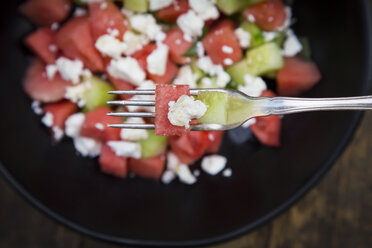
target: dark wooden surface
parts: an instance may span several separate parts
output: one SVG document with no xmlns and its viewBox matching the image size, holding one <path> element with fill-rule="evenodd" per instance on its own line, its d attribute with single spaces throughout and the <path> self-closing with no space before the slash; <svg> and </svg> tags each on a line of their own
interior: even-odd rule
<svg viewBox="0 0 372 248">
<path fill-rule="evenodd" d="M 220 248 L 245 248 L 252 247 L 256 248 L 267 247 L 299 248 L 312 247 L 322 248 L 343 247 L 368 248 L 372 247 L 372 111 L 365 115 L 362 123 L 349 146 L 332 169 L 314 189 L 289 210 L 268 224 L 251 233 L 234 240 L 214 246 Z M 24 200 L 0 177 L 0 248 L 16 248 L 20 247 L 37 248 L 67 247 L 72 248 L 113 248 L 117 246 L 91 239 L 67 229 L 48 218 L 32 207 Z"/>
</svg>

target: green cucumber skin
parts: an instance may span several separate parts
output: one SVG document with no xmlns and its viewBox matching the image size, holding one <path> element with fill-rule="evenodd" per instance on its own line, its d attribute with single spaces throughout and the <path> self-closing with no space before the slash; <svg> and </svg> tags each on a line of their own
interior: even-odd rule
<svg viewBox="0 0 372 248">
<path fill-rule="evenodd" d="M 227 15 L 231 15 L 240 11 L 244 10 L 244 8 L 251 5 L 263 1 L 261 0 L 217 0 L 216 6 L 225 14 Z"/>
<path fill-rule="evenodd" d="M 136 12 L 140 13 L 144 13 L 148 11 L 149 9 L 149 0 L 123 0 L 123 4 L 126 9 Z"/>
<path fill-rule="evenodd" d="M 246 59 L 242 59 L 242 60 L 227 68 L 226 71 L 230 76 L 232 81 L 239 85 L 243 85 L 245 84 L 244 77 L 245 74 L 249 74 L 250 72 Z"/>
<path fill-rule="evenodd" d="M 107 106 L 108 108 L 107 101 L 115 100 L 113 99 L 117 98 L 113 95 L 107 94 L 108 91 L 114 90 L 113 86 L 107 82 L 97 77 L 92 77 L 84 80 L 85 81 L 89 81 L 91 84 L 91 88 L 85 92 L 83 96 L 83 100 L 85 101 L 85 105 L 83 108 L 83 112 L 88 112 L 102 106 Z"/>
<path fill-rule="evenodd" d="M 164 136 L 156 136 L 155 131 L 153 130 L 149 130 L 148 133 L 149 133 L 149 137 L 147 139 L 140 141 L 142 151 L 142 155 L 141 155 L 143 159 L 160 156 L 161 155 L 165 153 L 167 147 L 167 143 L 168 137 Z"/>
</svg>

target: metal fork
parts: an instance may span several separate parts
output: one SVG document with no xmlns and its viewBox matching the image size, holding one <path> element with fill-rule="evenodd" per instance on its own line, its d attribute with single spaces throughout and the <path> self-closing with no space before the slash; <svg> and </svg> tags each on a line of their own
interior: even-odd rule
<svg viewBox="0 0 372 248">
<path fill-rule="evenodd" d="M 316 111 L 352 110 L 372 110 L 372 96 L 349 97 L 335 98 L 305 98 L 283 97 L 251 97 L 239 91 L 230 89 L 191 89 L 189 95 L 196 96 L 203 91 L 213 91 L 222 92 L 230 95 L 251 102 L 250 111 L 238 121 L 227 125 L 213 124 L 201 124 L 191 125 L 191 131 L 220 131 L 233 129 L 239 127 L 248 120 L 252 118 L 273 115 L 283 115 L 303 112 Z M 112 105 L 133 106 L 155 106 L 155 101 L 151 100 L 119 100 L 115 101 L 108 101 L 107 103 Z M 154 118 L 156 112 L 114 112 L 107 115 L 121 117 L 131 117 Z M 147 124 L 125 123 L 123 124 L 110 124 L 109 127 L 131 129 L 155 129 L 155 124 Z M 122 91 L 110 91 L 109 94 L 124 95 L 155 95 L 155 90 L 126 90 Z"/>
</svg>

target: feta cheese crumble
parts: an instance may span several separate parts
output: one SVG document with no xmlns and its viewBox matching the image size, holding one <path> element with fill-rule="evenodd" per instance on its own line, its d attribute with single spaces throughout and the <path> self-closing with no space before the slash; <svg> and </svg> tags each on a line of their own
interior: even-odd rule
<svg viewBox="0 0 372 248">
<path fill-rule="evenodd" d="M 227 65 L 228 66 L 233 64 L 233 60 L 229 58 L 225 58 L 227 59 L 224 59 L 224 65 Z"/>
<path fill-rule="evenodd" d="M 145 35 L 141 34 L 137 34 L 132 31 L 126 31 L 123 37 L 123 40 L 126 45 L 124 50 L 124 54 L 128 56 L 132 55 L 132 54 L 141 49 L 142 49 L 143 46 L 148 44 L 150 42 L 149 38 Z"/>
<path fill-rule="evenodd" d="M 204 157 L 201 163 L 201 168 L 207 173 L 211 175 L 216 175 L 225 168 L 227 161 L 227 160 L 224 156 L 218 155 L 212 155 Z"/>
<path fill-rule="evenodd" d="M 189 10 L 188 12 L 179 16 L 177 20 L 177 24 L 181 29 L 184 33 L 192 37 L 197 37 L 202 35 L 202 31 L 204 26 L 204 20 L 196 14 L 194 10 Z"/>
<path fill-rule="evenodd" d="M 129 17 L 129 20 L 131 27 L 137 31 L 147 35 L 151 40 L 154 40 L 159 32 L 161 32 L 161 26 L 158 25 L 153 15 L 151 14 L 136 14 L 138 15 L 133 15 Z"/>
<path fill-rule="evenodd" d="M 202 102 L 198 100 L 194 100 L 194 98 L 190 96 L 184 95 L 182 95 L 177 101 L 176 103 L 173 102 L 169 102 L 169 107 L 168 118 L 171 124 L 177 126 L 185 126 L 185 128 L 189 128 L 190 126 L 189 122 L 193 119 L 196 118 L 196 119 L 200 118 L 204 115 L 207 110 L 207 106 Z"/>
<path fill-rule="evenodd" d="M 83 100 L 85 92 L 91 88 L 91 83 L 90 81 L 86 81 L 74 86 L 68 86 L 66 87 L 66 91 L 64 97 L 64 98 L 69 100 L 75 103 L 78 103 L 79 107 L 83 107 L 85 104 L 84 100 Z"/>
<path fill-rule="evenodd" d="M 94 139 L 78 136 L 73 139 L 74 146 L 75 148 L 81 156 L 93 158 L 99 156 L 101 152 L 102 148 L 102 143 Z"/>
<path fill-rule="evenodd" d="M 229 168 L 228 168 L 224 170 L 222 174 L 223 174 L 224 177 L 231 177 L 232 175 L 232 170 Z"/>
<path fill-rule="evenodd" d="M 214 20 L 218 18 L 219 16 L 219 12 L 216 6 L 215 5 L 215 1 L 211 0 L 189 0 L 190 7 L 197 13 L 199 17 L 200 17 L 204 20 Z"/>
<path fill-rule="evenodd" d="M 75 84 L 79 83 L 81 74 L 82 74 L 83 68 L 83 62 L 77 59 L 73 60 L 71 60 L 65 57 L 61 57 L 56 60 L 56 65 L 61 76 L 64 80 L 69 81 L 70 81 Z"/>
<path fill-rule="evenodd" d="M 229 46 L 223 45 L 222 48 L 223 53 L 230 54 L 232 54 L 234 50 L 233 49 L 233 48 Z"/>
<path fill-rule="evenodd" d="M 170 170 L 166 170 L 163 174 L 161 178 L 162 183 L 166 184 L 170 184 L 176 177 L 176 176 L 175 172 L 174 172 Z"/>
<path fill-rule="evenodd" d="M 165 74 L 168 56 L 169 49 L 167 45 L 163 44 L 158 44 L 156 49 L 147 57 L 147 68 L 150 73 L 153 74 L 161 76 Z"/>
<path fill-rule="evenodd" d="M 175 179 L 177 175 L 180 181 L 181 182 L 187 184 L 193 184 L 197 181 L 195 176 L 191 172 L 188 166 L 181 163 L 176 155 L 172 152 L 168 152 L 167 157 L 167 168 L 162 177 L 162 181 L 164 184 L 168 184 Z"/>
<path fill-rule="evenodd" d="M 63 138 L 64 134 L 63 130 L 59 127 L 58 126 L 54 126 L 53 128 L 52 126 L 53 137 L 55 141 L 59 141 Z"/>
<path fill-rule="evenodd" d="M 264 37 L 264 41 L 267 42 L 269 42 L 273 40 L 277 37 L 278 33 L 276 32 L 269 32 L 263 31 L 262 33 Z"/>
<path fill-rule="evenodd" d="M 288 29 L 286 32 L 286 34 L 287 36 L 285 41 L 284 41 L 282 53 L 283 56 L 291 57 L 296 55 L 297 54 L 302 51 L 303 47 L 301 43 L 297 37 L 292 29 Z"/>
<path fill-rule="evenodd" d="M 254 77 L 248 74 L 245 74 L 244 77 L 245 85 L 240 85 L 238 86 L 238 90 L 241 91 L 249 96 L 255 97 L 259 97 L 262 93 L 263 91 L 267 89 L 267 87 L 265 81 L 260 77 Z"/>
<path fill-rule="evenodd" d="M 122 140 L 133 141 L 137 141 L 147 139 L 149 135 L 147 130 L 141 129 L 135 129 L 131 130 L 127 129 L 121 129 L 120 136 Z M 124 122 L 127 123 L 145 124 L 145 122 L 143 118 L 134 118 L 130 117 Z"/>
<path fill-rule="evenodd" d="M 96 123 L 95 126 L 96 129 L 100 130 L 104 130 L 104 125 L 101 123 Z"/>
<path fill-rule="evenodd" d="M 53 64 L 50 64 L 46 66 L 46 74 L 48 79 L 51 80 L 53 79 L 55 75 L 58 71 L 58 70 L 57 66 Z"/>
<path fill-rule="evenodd" d="M 42 117 L 41 122 L 47 127 L 52 127 L 53 125 L 53 118 L 54 118 L 52 113 L 48 112 Z"/>
<path fill-rule="evenodd" d="M 238 38 L 239 42 L 241 48 L 245 49 L 249 47 L 251 43 L 251 34 L 243 29 L 244 28 L 238 27 L 240 28 L 235 29 L 235 36 Z"/>
<path fill-rule="evenodd" d="M 31 103 L 31 107 L 33 111 L 36 115 L 41 115 L 43 113 L 43 109 L 41 107 L 41 103 L 38 101 L 34 101 Z"/>
<path fill-rule="evenodd" d="M 112 36 L 107 34 L 99 37 L 95 43 L 95 46 L 100 53 L 107 56 L 114 58 L 119 58 L 123 54 L 127 47 L 125 43 L 124 43 Z"/>
<path fill-rule="evenodd" d="M 224 70 L 222 66 L 213 64 L 213 63 L 209 56 L 205 56 L 200 58 L 197 60 L 197 66 L 203 71 L 211 76 L 217 76 L 216 81 L 216 85 L 213 87 L 219 87 L 223 88 L 224 87 L 228 84 L 231 79 L 230 75 L 226 72 Z M 232 63 L 232 61 L 227 61 L 227 63 Z"/>
<path fill-rule="evenodd" d="M 205 54 L 205 50 L 202 42 L 198 41 L 196 44 L 196 48 L 197 56 L 199 57 L 203 57 Z"/>
<path fill-rule="evenodd" d="M 167 7 L 173 3 L 173 0 L 150 0 L 149 7 L 150 11 L 154 11 Z"/>
<path fill-rule="evenodd" d="M 67 136 L 72 138 L 79 137 L 80 135 L 80 131 L 85 119 L 85 115 L 84 114 L 80 112 L 81 113 L 76 113 L 69 116 L 65 122 L 65 132 Z"/>
<path fill-rule="evenodd" d="M 141 145 L 138 143 L 123 141 L 111 141 L 107 142 L 107 143 L 114 152 L 118 156 L 129 158 L 134 158 L 138 159 L 141 158 Z"/>
<path fill-rule="evenodd" d="M 185 65 L 180 68 L 176 78 L 174 79 L 173 83 L 176 84 L 186 84 L 190 86 L 190 88 L 196 88 L 197 86 L 196 81 L 197 77 L 198 76 L 193 73 L 190 65 Z"/>
<path fill-rule="evenodd" d="M 191 172 L 188 165 L 181 164 L 178 169 L 177 174 L 180 181 L 186 184 L 190 184 L 189 185 L 193 184 L 197 181 L 196 178 Z"/>
<path fill-rule="evenodd" d="M 112 59 L 107 69 L 111 76 L 115 78 L 122 79 L 132 83 L 138 86 L 145 80 L 146 76 L 145 72 L 142 69 L 138 63 L 137 60 L 131 57 L 125 57 L 127 58 Z"/>
</svg>

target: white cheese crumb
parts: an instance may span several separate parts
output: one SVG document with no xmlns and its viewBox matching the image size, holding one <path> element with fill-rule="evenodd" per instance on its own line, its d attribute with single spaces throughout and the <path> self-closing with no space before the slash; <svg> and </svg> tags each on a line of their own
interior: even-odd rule
<svg viewBox="0 0 372 248">
<path fill-rule="evenodd" d="M 222 51 L 227 54 L 232 54 L 234 50 L 233 49 L 232 47 L 225 45 L 222 46 Z"/>
<path fill-rule="evenodd" d="M 48 49 L 49 51 L 54 53 L 55 52 L 59 49 L 58 48 L 55 44 L 50 44 L 48 47 Z"/>
<path fill-rule="evenodd" d="M 181 164 L 178 168 L 177 174 L 179 178 L 180 181 L 186 184 L 190 184 L 189 185 L 193 184 L 197 181 L 196 178 L 191 172 L 188 166 L 186 165 Z"/>
<path fill-rule="evenodd" d="M 151 40 L 154 40 L 159 32 L 161 32 L 161 26 L 158 25 L 153 15 L 151 14 L 136 14 L 138 15 L 133 15 L 129 17 L 129 20 L 132 27 L 134 29 L 137 31 L 147 35 Z"/>
<path fill-rule="evenodd" d="M 250 14 L 247 16 L 248 21 L 253 22 L 251 23 L 255 23 L 256 20 L 255 19 L 254 15 Z"/>
<path fill-rule="evenodd" d="M 107 3 L 106 2 L 102 2 L 100 5 L 100 9 L 103 10 L 107 8 Z"/>
<path fill-rule="evenodd" d="M 233 64 L 233 60 L 229 58 L 225 58 L 227 59 L 224 59 L 224 65 L 227 65 L 228 66 Z"/>
<path fill-rule="evenodd" d="M 79 83 L 81 74 L 83 70 L 83 65 L 82 61 L 75 59 L 76 60 L 71 60 L 67 58 L 63 57 L 61 57 L 56 60 L 56 65 L 61 76 L 64 80 L 70 81 L 75 84 Z"/>
<path fill-rule="evenodd" d="M 286 19 L 283 25 L 282 26 L 277 28 L 278 31 L 282 31 L 290 27 L 291 26 L 292 16 L 292 11 L 291 7 L 287 6 L 285 8 L 286 15 Z"/>
<path fill-rule="evenodd" d="M 58 30 L 59 26 L 59 23 L 57 22 L 53 22 L 55 23 L 52 23 L 50 27 L 51 29 L 51 30 L 55 31 Z"/>
<path fill-rule="evenodd" d="M 59 127 L 58 126 L 54 126 L 53 128 L 52 126 L 53 137 L 55 141 L 59 141 L 63 138 L 64 134 L 63 130 Z"/>
<path fill-rule="evenodd" d="M 85 115 L 83 113 L 79 112 L 80 113 L 76 113 L 68 117 L 66 121 L 65 122 L 65 132 L 67 136 L 72 138 L 79 137 L 80 135 L 80 131 L 85 119 Z"/>
<path fill-rule="evenodd" d="M 85 16 L 87 14 L 87 10 L 83 8 L 79 7 L 78 6 L 75 10 L 74 14 L 72 14 L 76 17 Z"/>
<path fill-rule="evenodd" d="M 104 125 L 101 123 L 96 123 L 95 126 L 98 130 L 104 130 Z"/>
<path fill-rule="evenodd" d="M 238 27 L 240 28 L 235 29 L 235 36 L 238 38 L 239 42 L 241 48 L 245 49 L 249 47 L 251 43 L 251 34 L 243 29 L 244 28 Z"/>
<path fill-rule="evenodd" d="M 263 31 L 262 33 L 264 37 L 264 41 L 267 42 L 269 42 L 273 40 L 277 37 L 278 33 L 276 32 L 269 32 Z"/>
<path fill-rule="evenodd" d="M 196 177 L 199 177 L 200 175 L 200 171 L 196 169 L 196 170 L 193 171 L 193 175 Z"/>
<path fill-rule="evenodd" d="M 142 69 L 135 58 L 127 57 L 126 58 L 112 59 L 107 69 L 111 76 L 115 78 L 122 79 L 132 83 L 133 84 L 138 86 L 145 80 L 146 76 L 145 72 Z"/>
<path fill-rule="evenodd" d="M 170 170 L 166 170 L 163 174 L 161 179 L 162 183 L 166 184 L 170 184 L 176 177 L 176 176 L 175 172 L 174 172 Z"/>
<path fill-rule="evenodd" d="M 121 129 L 120 136 L 122 140 L 133 141 L 137 141 L 147 139 L 149 135 L 147 130 L 141 129 L 135 129 L 131 130 L 127 129 Z M 125 123 L 129 123 L 134 124 L 132 123 L 141 124 L 145 124 L 145 122 L 143 118 L 135 118 L 129 117 L 125 122 Z"/>
<path fill-rule="evenodd" d="M 238 86 L 238 90 L 241 91 L 249 96 L 255 97 L 259 97 L 262 93 L 263 91 L 267 89 L 266 83 L 265 82 L 262 78 L 258 77 L 254 77 L 248 74 L 245 74 L 244 77 L 245 85 L 240 85 Z"/>
<path fill-rule="evenodd" d="M 85 157 L 91 157 L 91 158 L 99 156 L 101 152 L 102 147 L 102 143 L 94 139 L 83 137 L 77 136 L 79 137 L 74 137 L 73 141 L 75 149 L 77 150 L 79 154 Z"/>
<path fill-rule="evenodd" d="M 229 82 L 231 78 L 229 74 L 228 73 L 224 71 L 223 67 L 220 65 L 214 65 L 209 56 L 205 56 L 203 57 L 198 59 L 197 64 L 198 67 L 206 73 L 210 75 L 211 76 L 217 76 L 215 88 L 216 87 L 224 88 Z M 204 80 L 209 80 L 212 85 L 212 80 L 211 82 L 209 78 Z"/>
<path fill-rule="evenodd" d="M 192 70 L 190 66 L 191 65 L 185 65 L 180 68 L 176 78 L 174 79 L 173 83 L 176 84 L 186 84 L 190 86 L 190 88 L 196 88 L 197 86 L 196 82 L 197 76 L 198 75 L 193 74 Z"/>
<path fill-rule="evenodd" d="M 189 35 L 185 33 L 184 32 L 183 39 L 188 42 L 193 42 L 193 38 Z"/>
<path fill-rule="evenodd" d="M 243 128 L 248 128 L 252 125 L 256 123 L 256 118 L 252 118 L 250 119 L 243 124 L 242 125 Z"/>
<path fill-rule="evenodd" d="M 47 112 L 42 118 L 41 120 L 44 125 L 48 127 L 52 127 L 53 125 L 53 114 L 49 112 Z"/>
<path fill-rule="evenodd" d="M 202 35 L 202 31 L 204 26 L 204 20 L 196 14 L 194 10 L 189 10 L 188 12 L 178 17 L 177 22 L 177 24 L 181 29 L 184 33 L 192 37 L 197 37 Z"/>
<path fill-rule="evenodd" d="M 301 43 L 295 34 L 292 29 L 288 29 L 286 32 L 287 37 L 285 41 L 284 41 L 282 53 L 283 56 L 291 57 L 296 55 L 297 54 L 302 51 L 303 47 Z"/>
<path fill-rule="evenodd" d="M 126 31 L 123 37 L 123 40 L 126 45 L 124 50 L 124 54 L 128 56 L 132 55 L 132 54 L 141 49 L 142 49 L 142 47 L 150 42 L 149 38 L 145 35 L 141 34 L 137 34 L 131 31 Z"/>
<path fill-rule="evenodd" d="M 99 37 L 95 43 L 95 46 L 100 53 L 107 56 L 115 58 L 120 58 L 120 57 L 123 53 L 127 47 L 126 48 L 126 44 L 117 39 L 110 35 L 105 34 Z"/>
<path fill-rule="evenodd" d="M 223 174 L 224 177 L 231 177 L 232 175 L 232 170 L 229 168 L 228 168 L 224 170 L 222 174 Z"/>
<path fill-rule="evenodd" d="M 199 57 L 203 57 L 205 54 L 205 50 L 202 42 L 198 41 L 196 44 L 196 48 L 197 56 Z"/>
<path fill-rule="evenodd" d="M 211 133 L 209 133 L 208 136 L 209 140 L 213 142 L 215 139 L 214 135 Z"/>
<path fill-rule="evenodd" d="M 219 16 L 219 12 L 216 6 L 215 5 L 215 1 L 209 0 L 189 0 L 190 7 L 204 20 L 213 20 L 218 18 Z"/>
<path fill-rule="evenodd" d="M 161 76 L 165 74 L 168 57 L 168 55 L 169 49 L 167 45 L 163 44 L 158 44 L 156 49 L 147 57 L 147 68 L 150 73 L 153 74 Z"/>
<path fill-rule="evenodd" d="M 118 156 L 129 158 L 134 158 L 138 159 L 141 158 L 141 145 L 138 143 L 123 141 L 110 141 L 106 143 L 110 146 L 110 147 L 115 153 Z"/>
<path fill-rule="evenodd" d="M 150 11 L 154 11 L 167 7 L 173 3 L 173 0 L 150 0 L 149 7 Z"/>
<path fill-rule="evenodd" d="M 114 28 L 115 29 L 109 28 L 108 27 L 107 32 L 108 34 L 113 37 L 118 37 L 120 33 L 118 29 Z"/>
<path fill-rule="evenodd" d="M 33 111 L 36 115 L 40 115 L 44 112 L 43 111 L 40 105 L 42 104 L 38 101 L 34 101 L 31 103 L 31 107 Z"/>
<path fill-rule="evenodd" d="M 58 71 L 58 70 L 57 66 L 53 64 L 50 64 L 46 66 L 46 74 L 48 79 L 51 80 L 53 79 L 55 75 Z"/>
<path fill-rule="evenodd" d="M 121 12 L 125 17 L 129 17 L 135 14 L 134 13 L 134 12 L 123 7 L 122 9 L 121 7 Z"/>
<path fill-rule="evenodd" d="M 80 101 L 79 107 L 82 107 L 86 104 L 80 105 L 84 102 L 80 102 L 83 100 L 85 92 L 91 88 L 91 83 L 90 81 L 86 81 L 84 82 L 74 86 L 68 86 L 66 87 L 66 91 L 64 97 L 64 98 L 69 100 L 75 103 L 79 103 Z"/>
<path fill-rule="evenodd" d="M 190 96 L 184 95 L 182 95 L 177 101 L 177 102 L 173 104 L 168 104 L 170 105 L 168 114 L 168 118 L 171 124 L 177 126 L 185 126 L 185 128 L 189 128 L 190 126 L 189 122 L 193 119 L 196 118 L 196 119 L 200 118 L 204 115 L 207 110 L 207 106 L 202 102 L 198 100 L 194 100 L 194 98 Z"/>
<path fill-rule="evenodd" d="M 227 161 L 227 160 L 224 156 L 218 155 L 212 155 L 204 157 L 201 163 L 201 168 L 207 173 L 211 175 L 216 175 L 225 168 Z"/>
</svg>

